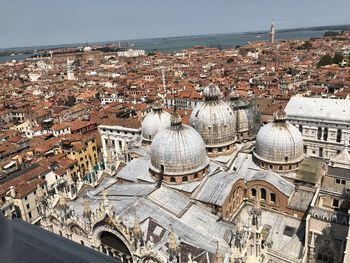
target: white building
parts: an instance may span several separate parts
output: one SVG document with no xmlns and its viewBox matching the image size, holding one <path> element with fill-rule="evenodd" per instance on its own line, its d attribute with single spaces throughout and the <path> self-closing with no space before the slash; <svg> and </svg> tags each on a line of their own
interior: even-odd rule
<svg viewBox="0 0 350 263">
<path fill-rule="evenodd" d="M 108 166 L 111 161 L 118 161 L 125 157 L 124 155 L 128 148 L 128 144 L 133 140 L 141 135 L 141 124 L 138 120 L 132 119 L 126 119 L 116 118 L 118 119 L 107 120 L 103 122 L 99 127 L 98 125 L 98 130 L 101 136 L 102 145 L 103 149 L 103 155 L 104 163 Z M 108 159 L 112 158 L 112 160 Z"/>
<path fill-rule="evenodd" d="M 105 105 L 113 102 L 122 102 L 125 100 L 121 97 L 117 97 L 119 96 L 116 94 L 102 94 L 100 98 L 101 102 L 101 105 Z"/>
<path fill-rule="evenodd" d="M 344 148 L 345 143 L 347 143 L 350 135 L 350 103 L 346 100 L 337 99 L 319 98 L 292 97 L 285 109 L 288 115 L 289 121 L 299 128 L 302 133 L 304 140 L 304 153 L 310 156 L 322 157 L 328 159 L 340 153 Z"/>
<path fill-rule="evenodd" d="M 121 51 L 117 52 L 117 55 L 120 57 L 133 57 L 144 56 L 145 54 L 145 50 L 136 50 L 130 49 L 126 51 Z"/>
<path fill-rule="evenodd" d="M 69 60 L 69 57 L 67 60 L 67 80 L 75 80 L 74 72 L 73 69 L 73 64 L 74 60 Z"/>
</svg>

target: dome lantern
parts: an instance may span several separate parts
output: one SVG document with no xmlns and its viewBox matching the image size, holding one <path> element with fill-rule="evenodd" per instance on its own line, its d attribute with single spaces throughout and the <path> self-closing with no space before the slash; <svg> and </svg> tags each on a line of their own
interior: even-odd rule
<svg viewBox="0 0 350 263">
<path fill-rule="evenodd" d="M 174 112 L 171 116 L 171 126 L 178 126 L 182 124 L 182 118 L 178 112 Z"/>
<path fill-rule="evenodd" d="M 274 113 L 274 122 L 285 122 L 287 119 L 287 115 L 285 111 L 283 110 L 281 105 L 280 104 L 279 109 L 278 111 Z"/>
<path fill-rule="evenodd" d="M 212 83 L 203 90 L 203 96 L 205 97 L 205 101 L 218 101 L 221 94 L 221 92 L 219 88 Z"/>
</svg>

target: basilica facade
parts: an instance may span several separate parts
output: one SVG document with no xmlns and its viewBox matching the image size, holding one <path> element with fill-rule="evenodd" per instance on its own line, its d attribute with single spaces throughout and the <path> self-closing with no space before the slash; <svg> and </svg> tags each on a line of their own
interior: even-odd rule
<svg viewBox="0 0 350 263">
<path fill-rule="evenodd" d="M 350 156 L 346 147 L 329 161 L 310 156 L 305 152 L 303 135 L 297 124 L 290 122 L 287 113 L 281 109 L 275 113 L 273 121 L 263 127 L 254 135 L 254 118 L 249 102 L 239 102 L 239 98 L 233 93 L 229 103 L 222 101 L 220 88 L 211 84 L 202 91 L 206 101 L 197 105 L 190 116 L 189 125 L 184 125 L 180 115 L 176 110 L 171 114 L 163 112 L 162 106 L 158 102 L 143 121 L 141 135 L 137 134 L 128 148 L 128 158 L 123 158 L 125 166 L 117 171 L 107 170 L 94 187 L 82 188 L 72 199 L 60 194 L 44 198 L 38 198 L 42 226 L 53 232 L 125 262 L 205 262 L 210 263 L 235 262 L 324 262 L 333 263 L 348 262 L 349 216 L 348 187 L 347 175 L 350 170 Z M 109 157 L 106 162 L 106 168 L 114 161 Z"/>
</svg>

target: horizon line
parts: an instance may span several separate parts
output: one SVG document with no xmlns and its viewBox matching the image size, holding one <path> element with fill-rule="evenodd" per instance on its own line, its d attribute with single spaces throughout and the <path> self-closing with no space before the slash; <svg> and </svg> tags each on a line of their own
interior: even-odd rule
<svg viewBox="0 0 350 263">
<path fill-rule="evenodd" d="M 201 36 L 217 35 L 234 34 L 241 34 L 268 33 L 270 30 L 255 30 L 253 31 L 230 32 L 216 33 L 202 33 L 186 35 L 163 36 L 156 37 L 142 38 L 135 38 L 115 40 L 104 40 L 92 41 L 90 42 L 85 40 L 85 43 L 90 43 L 94 44 L 112 42 L 126 42 L 131 41 L 148 40 L 164 38 L 190 37 Z M 0 50 L 3 51 L 17 49 L 29 48 L 28 49 L 37 47 L 38 48 L 43 47 L 58 46 L 69 45 L 73 45 L 84 44 L 84 41 L 80 42 L 77 42 L 53 44 L 43 44 L 27 46 L 6 47 L 2 48 L 0 46 Z M 276 29 L 276 33 L 285 31 L 290 30 L 290 31 L 297 30 L 317 28 L 328 27 L 333 27 L 350 26 L 350 24 L 333 24 L 331 25 L 308 26 L 298 27 L 286 28 Z"/>
</svg>

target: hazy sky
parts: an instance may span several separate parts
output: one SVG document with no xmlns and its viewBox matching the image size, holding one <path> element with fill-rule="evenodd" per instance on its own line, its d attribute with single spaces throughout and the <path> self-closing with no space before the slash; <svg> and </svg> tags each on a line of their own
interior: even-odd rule
<svg viewBox="0 0 350 263">
<path fill-rule="evenodd" d="M 228 33 L 261 30 L 267 30 L 272 19 L 276 20 L 276 28 L 288 28 L 308 26 L 340 24 L 350 24 L 350 0 L 194 0 L 40 0 L 0 0 L 0 48 L 9 47 L 55 44 L 116 40 L 173 36 L 218 33 Z"/>
</svg>

